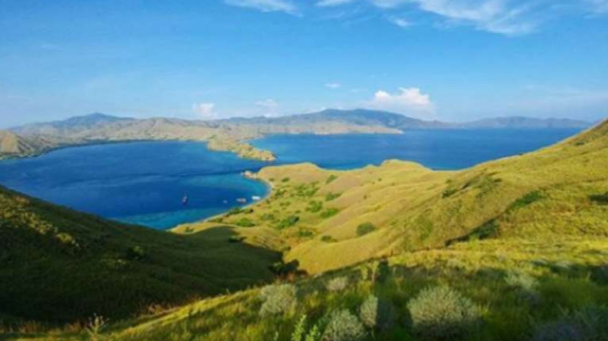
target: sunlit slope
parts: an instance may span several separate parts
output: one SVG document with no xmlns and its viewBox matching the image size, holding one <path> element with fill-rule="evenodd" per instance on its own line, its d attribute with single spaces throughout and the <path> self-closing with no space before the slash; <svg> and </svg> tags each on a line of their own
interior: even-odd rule
<svg viewBox="0 0 608 341">
<path fill-rule="evenodd" d="M 311 324 L 322 320 L 324 316 L 338 309 L 348 309 L 352 312 L 357 312 L 363 301 L 372 293 L 391 302 L 397 310 L 397 326 L 368 337 L 364 340 L 417 340 L 408 324 L 407 303 L 424 288 L 440 284 L 449 285 L 485 308 L 483 328 L 476 334 L 462 340 L 493 340 L 498 341 L 527 340 L 537 326 L 559 317 L 565 310 L 582 308 L 591 304 L 608 304 L 608 288 L 606 284 L 605 260 L 608 253 L 607 239 L 594 241 L 566 240 L 558 244 L 528 241 L 521 239 L 499 240 L 461 243 L 439 250 L 409 252 L 387 259 L 385 270 L 380 270 L 380 262 L 372 261 L 313 278 L 307 278 L 293 283 L 297 290 L 297 303 L 288 313 L 271 316 L 261 316 L 260 288 L 204 300 L 178 308 L 103 327 L 97 338 L 119 341 L 178 341 L 195 340 L 214 341 L 237 340 L 290 340 L 296 324 L 304 314 L 308 317 Z M 15 334 L 7 336 L 9 340 L 91 340 L 90 336 L 84 331 L 34 335 Z M 512 273 L 527 274 L 534 285 L 534 292 L 524 295 L 526 291 L 510 286 L 506 279 Z M 332 278 L 346 277 L 350 283 L 343 291 L 334 292 L 327 290 L 327 284 Z"/>
<path fill-rule="evenodd" d="M 285 246 L 287 260 L 298 260 L 302 268 L 313 273 L 342 267 L 373 258 L 409 251 L 441 247 L 468 238 L 509 237 L 538 238 L 573 236 L 608 236 L 608 208 L 605 196 L 608 189 L 608 122 L 576 137 L 551 147 L 532 153 L 491 162 L 460 172 L 435 172 L 413 163 L 390 161 L 381 166 L 343 172 L 323 170 L 309 164 L 264 168 L 258 176 L 272 183 L 274 190 L 270 198 L 248 210 L 213 221 L 244 226 L 257 226 L 272 227 L 279 231 Z"/>
<path fill-rule="evenodd" d="M 229 242 L 230 237 L 235 234 L 230 229 L 218 227 L 187 236 L 118 224 L 32 199 L 0 187 L 0 305 L 3 315 L 23 319 L 62 322 L 87 319 L 96 313 L 114 319 L 140 313 L 153 304 L 174 304 L 191 299 L 243 288 L 273 278 L 267 267 L 277 260 L 277 254 L 267 250 Z"/>
</svg>

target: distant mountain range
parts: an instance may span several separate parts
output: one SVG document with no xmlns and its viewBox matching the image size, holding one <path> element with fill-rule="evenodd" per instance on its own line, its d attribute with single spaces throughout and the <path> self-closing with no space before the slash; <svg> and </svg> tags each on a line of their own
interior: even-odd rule
<svg viewBox="0 0 608 341">
<path fill-rule="evenodd" d="M 275 158 L 271 152 L 259 150 L 248 144 L 247 140 L 275 134 L 348 134 L 352 133 L 367 134 L 399 134 L 406 130 L 423 129 L 528 129 L 586 128 L 592 125 L 588 122 L 566 119 L 541 119 L 522 117 L 508 117 L 492 118 L 464 123 L 453 123 L 437 121 L 426 121 L 388 112 L 360 109 L 347 111 L 331 109 L 315 113 L 271 118 L 262 117 L 250 118 L 237 118 L 209 121 L 194 121 L 164 118 L 139 119 L 119 117 L 98 113 L 71 118 L 61 121 L 31 124 L 0 132 L 0 158 L 32 156 L 57 148 L 66 146 L 110 142 L 150 140 L 173 140 L 206 141 L 211 149 L 236 152 L 241 157 L 269 161 Z"/>
<path fill-rule="evenodd" d="M 360 109 L 352 110 L 345 110 L 329 109 L 320 112 L 272 118 L 261 117 L 251 118 L 234 118 L 216 121 L 231 124 L 272 125 L 297 126 L 302 126 L 320 123 L 333 122 L 372 127 L 383 127 L 389 129 L 395 129 L 400 131 L 412 129 L 445 129 L 466 128 L 487 129 L 502 128 L 527 129 L 589 128 L 593 123 L 580 120 L 549 118 L 545 119 L 517 116 L 489 118 L 463 123 L 444 122 L 435 120 L 429 121 L 413 118 L 399 114 L 381 111 Z"/>
</svg>

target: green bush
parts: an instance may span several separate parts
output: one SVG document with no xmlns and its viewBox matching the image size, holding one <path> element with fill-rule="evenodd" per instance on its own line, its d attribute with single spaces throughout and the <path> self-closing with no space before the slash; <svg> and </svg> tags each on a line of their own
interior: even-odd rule
<svg viewBox="0 0 608 341">
<path fill-rule="evenodd" d="M 331 236 L 327 235 L 325 235 L 321 237 L 321 241 L 329 243 L 333 242 L 337 242 L 337 240 Z"/>
<path fill-rule="evenodd" d="M 603 194 L 589 195 L 590 200 L 599 204 L 604 205 L 608 205 L 608 192 L 607 192 Z"/>
<path fill-rule="evenodd" d="M 323 341 L 356 341 L 363 340 L 366 335 L 364 327 L 358 319 L 347 310 L 340 310 L 330 315 L 328 323 L 323 334 Z"/>
<path fill-rule="evenodd" d="M 320 215 L 321 217 L 326 219 L 334 216 L 339 213 L 339 210 L 335 208 L 326 208 Z"/>
<path fill-rule="evenodd" d="M 442 198 L 448 198 L 457 193 L 458 191 L 458 189 L 454 188 L 449 188 L 444 191 L 442 195 Z"/>
<path fill-rule="evenodd" d="M 518 199 L 511 205 L 510 210 L 513 210 L 525 207 L 529 205 L 542 199 L 543 199 L 543 194 L 538 191 L 534 191 L 529 193 Z"/>
<path fill-rule="evenodd" d="M 325 199 L 327 202 L 332 201 L 340 197 L 341 195 L 341 193 L 331 193 L 331 192 L 326 195 Z"/>
<path fill-rule="evenodd" d="M 319 329 L 317 325 L 313 326 L 310 330 L 307 331 L 307 317 L 305 314 L 297 323 L 291 336 L 291 341 L 319 341 L 321 336 Z"/>
<path fill-rule="evenodd" d="M 311 201 L 308 206 L 306 210 L 312 213 L 316 213 L 320 212 L 323 208 L 323 202 L 319 201 Z"/>
<path fill-rule="evenodd" d="M 338 179 L 338 176 L 334 174 L 333 174 L 329 176 L 326 181 L 326 184 L 330 184 L 331 183 L 337 179 Z"/>
<path fill-rule="evenodd" d="M 364 325 L 372 329 L 380 329 L 385 330 L 389 329 L 394 325 L 395 315 L 394 309 L 391 303 L 380 299 L 374 295 L 370 295 L 364 302 L 361 307 L 359 316 Z"/>
<path fill-rule="evenodd" d="M 538 280 L 534 277 L 526 273 L 517 271 L 513 271 L 508 273 L 505 279 L 506 284 L 510 287 L 519 290 L 521 298 L 525 299 L 525 300 L 534 302 L 538 301 L 540 297 L 537 290 L 539 286 Z"/>
<path fill-rule="evenodd" d="M 334 292 L 337 292 L 342 291 L 346 289 L 349 283 L 349 281 L 348 277 L 337 277 L 328 281 L 326 285 L 327 290 Z"/>
<path fill-rule="evenodd" d="M 285 229 L 286 228 L 291 227 L 298 223 L 300 219 L 299 216 L 293 215 L 291 215 L 281 220 L 277 226 L 277 228 L 281 229 Z"/>
<path fill-rule="evenodd" d="M 297 290 L 295 286 L 290 284 L 284 284 L 280 285 L 272 285 L 264 287 L 261 291 L 260 298 L 263 302 L 260 311 L 260 316 L 267 316 L 287 313 L 293 308 L 294 308 L 297 302 Z"/>
<path fill-rule="evenodd" d="M 425 289 L 415 298 L 408 303 L 408 307 L 413 328 L 416 333 L 425 339 L 438 340 L 449 340 L 459 338 L 475 330 L 479 325 L 482 319 L 482 310 L 470 300 L 447 286 L 438 286 Z"/>
<path fill-rule="evenodd" d="M 226 212 L 225 216 L 229 217 L 230 216 L 240 214 L 242 211 L 243 210 L 239 207 L 233 207 L 235 208 L 231 208 L 228 212 Z"/>
<path fill-rule="evenodd" d="M 146 254 L 144 249 L 140 246 L 136 246 L 129 248 L 127 252 L 127 258 L 130 260 L 140 260 L 145 258 Z"/>
<path fill-rule="evenodd" d="M 377 229 L 375 225 L 369 222 L 361 224 L 357 227 L 357 235 L 359 236 L 363 236 L 369 233 L 373 232 Z"/>
<path fill-rule="evenodd" d="M 240 227 L 244 227 L 246 228 L 255 226 L 255 224 L 251 219 L 244 217 L 240 219 L 234 224 Z"/>
</svg>

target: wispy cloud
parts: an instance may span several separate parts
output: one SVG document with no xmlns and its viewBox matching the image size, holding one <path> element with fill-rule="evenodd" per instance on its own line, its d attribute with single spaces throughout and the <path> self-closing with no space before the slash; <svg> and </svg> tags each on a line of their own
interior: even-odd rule
<svg viewBox="0 0 608 341">
<path fill-rule="evenodd" d="M 391 17 L 390 16 L 389 21 L 398 26 L 402 28 L 408 28 L 413 25 L 412 24 L 412 23 L 406 19 L 398 17 Z"/>
<path fill-rule="evenodd" d="M 216 105 L 213 103 L 196 103 L 192 105 L 192 109 L 195 114 L 198 118 L 208 120 L 217 119 L 219 116 L 217 112 L 216 111 Z"/>
<path fill-rule="evenodd" d="M 427 116 L 430 114 L 434 113 L 435 106 L 432 102 L 429 94 L 425 94 L 418 88 L 412 87 L 410 88 L 399 88 L 399 92 L 392 94 L 384 90 L 380 90 L 376 92 L 373 99 L 365 104 L 365 106 L 376 109 L 391 111 L 416 116 Z"/>
<path fill-rule="evenodd" d="M 357 1 L 362 1 L 370 3 L 382 10 L 390 12 L 407 7 L 417 9 L 437 16 L 449 24 L 462 24 L 472 26 L 480 30 L 512 36 L 527 34 L 533 32 L 539 24 L 533 15 L 528 15 L 538 8 L 539 0 L 533 0 L 526 2 L 522 2 L 511 0 L 322 0 L 316 4 L 323 7 L 343 5 Z M 401 27 L 409 27 L 412 23 L 399 17 L 389 16 L 387 20 Z M 602 2 L 607 0 L 584 0 Z"/>
<path fill-rule="evenodd" d="M 341 88 L 342 85 L 339 83 L 338 83 L 332 82 L 334 83 L 329 83 L 325 84 L 325 87 L 331 89 L 337 89 Z"/>
<path fill-rule="evenodd" d="M 289 0 L 224 0 L 225 3 L 231 5 L 235 6 L 255 9 L 259 10 L 263 12 L 283 12 L 291 14 L 298 14 L 298 8 L 294 3 Z"/>
</svg>

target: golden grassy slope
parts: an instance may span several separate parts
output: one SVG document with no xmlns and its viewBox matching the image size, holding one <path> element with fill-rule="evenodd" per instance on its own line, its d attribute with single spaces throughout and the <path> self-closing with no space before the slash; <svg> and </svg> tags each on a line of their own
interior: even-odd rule
<svg viewBox="0 0 608 341">
<path fill-rule="evenodd" d="M 608 235 L 608 207 L 591 198 L 608 192 L 608 122 L 563 143 L 532 153 L 491 162 L 458 172 L 435 172 L 413 163 L 394 161 L 385 162 L 382 166 L 349 171 L 330 171 L 308 164 L 264 168 L 257 176 L 273 185 L 271 197 L 245 211 L 212 221 L 244 226 L 256 225 L 248 229 L 274 228 L 284 248 L 286 261 L 297 260 L 305 271 L 315 273 L 340 268 L 373 258 L 409 251 L 442 247 L 467 236 L 475 238 L 493 236 L 536 238 L 565 235 L 599 237 Z M 370 222 L 377 227 L 376 231 L 361 236 L 357 232 L 359 225 Z"/>
</svg>

